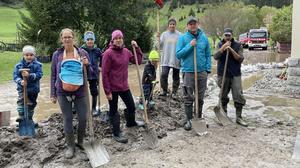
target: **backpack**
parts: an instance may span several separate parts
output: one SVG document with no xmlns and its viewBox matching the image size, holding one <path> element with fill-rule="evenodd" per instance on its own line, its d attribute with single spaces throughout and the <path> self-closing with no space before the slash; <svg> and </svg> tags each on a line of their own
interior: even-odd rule
<svg viewBox="0 0 300 168">
<path fill-rule="evenodd" d="M 60 67 L 61 65 L 59 76 L 62 82 L 62 88 L 64 91 L 73 92 L 78 90 L 83 84 L 83 65 L 77 53 L 77 51 L 74 47 L 75 58 L 73 59 L 65 59 L 66 55 L 65 51 L 64 50 L 63 62 L 62 60 Z"/>
</svg>

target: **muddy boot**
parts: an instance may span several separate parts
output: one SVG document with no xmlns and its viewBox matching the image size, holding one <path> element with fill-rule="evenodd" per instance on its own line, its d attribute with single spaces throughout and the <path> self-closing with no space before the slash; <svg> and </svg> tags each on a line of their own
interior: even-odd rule
<svg viewBox="0 0 300 168">
<path fill-rule="evenodd" d="M 70 159 L 74 156 L 75 150 L 74 134 L 66 134 L 65 136 L 67 145 L 67 149 L 65 155 L 66 158 L 69 159 Z"/>
<path fill-rule="evenodd" d="M 242 126 L 246 127 L 249 125 L 245 122 L 247 121 L 244 121 L 241 114 L 242 114 L 242 107 L 238 107 L 237 109 L 236 107 L 236 123 Z"/>
<path fill-rule="evenodd" d="M 117 142 L 122 143 L 127 143 L 128 141 L 128 139 L 121 133 L 117 134 L 118 135 L 113 134 L 113 137 Z"/>
<path fill-rule="evenodd" d="M 197 115 L 198 118 L 202 118 L 202 113 L 203 105 L 199 105 L 198 117 Z"/>
<path fill-rule="evenodd" d="M 92 113 L 93 117 L 96 117 L 100 115 L 100 110 L 96 110 L 97 96 L 92 96 Z"/>
<path fill-rule="evenodd" d="M 188 131 L 192 129 L 191 119 L 193 118 L 193 113 L 192 115 L 193 111 L 193 107 L 190 105 L 186 105 L 184 106 L 185 108 L 186 118 L 186 122 L 184 126 L 184 129 Z"/>
<path fill-rule="evenodd" d="M 162 93 L 159 94 L 159 96 L 166 97 L 168 93 L 167 91 L 163 90 Z"/>
<path fill-rule="evenodd" d="M 79 131 L 78 129 L 77 136 L 77 144 L 76 145 L 79 149 L 84 150 L 83 146 L 83 142 L 85 135 L 85 131 Z"/>
<path fill-rule="evenodd" d="M 227 115 L 227 105 L 222 105 L 222 109 L 223 109 L 226 115 Z"/>
</svg>

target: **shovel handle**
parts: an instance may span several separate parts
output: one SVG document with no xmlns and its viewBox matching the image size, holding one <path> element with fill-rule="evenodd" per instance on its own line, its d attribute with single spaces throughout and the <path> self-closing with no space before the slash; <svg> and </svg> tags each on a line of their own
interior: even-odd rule
<svg viewBox="0 0 300 168">
<path fill-rule="evenodd" d="M 87 76 L 87 70 L 85 65 L 83 65 L 84 79 L 84 84 L 86 101 L 87 111 L 88 122 L 89 128 L 89 133 L 91 137 L 91 141 L 94 141 L 94 135 L 93 124 L 92 113 L 90 109 L 90 105 L 89 92 Z"/>
<path fill-rule="evenodd" d="M 229 51 L 227 48 L 226 52 L 226 56 L 224 68 L 223 73 L 221 87 L 219 98 L 219 105 L 221 108 L 221 98 L 223 94 L 224 90 L 224 86 L 226 75 L 227 68 L 228 62 Z"/>
<path fill-rule="evenodd" d="M 101 102 L 100 101 L 101 96 L 100 93 L 101 90 L 100 89 L 101 73 L 101 71 L 99 71 L 99 75 L 98 84 L 98 108 L 100 109 Z"/>
<path fill-rule="evenodd" d="M 147 125 L 148 122 L 148 119 L 147 108 L 144 94 L 142 85 L 141 81 L 140 70 L 137 57 L 135 46 L 132 45 L 134 57 L 135 57 L 135 61 L 137 73 L 139 84 L 140 90 L 142 97 L 143 104 L 144 108 L 144 119 Z"/>
<path fill-rule="evenodd" d="M 194 46 L 194 76 L 195 80 L 194 78 L 195 82 L 195 94 L 194 92 L 195 96 L 195 112 L 196 116 L 194 117 L 198 117 L 199 103 L 198 87 L 198 77 L 197 62 L 197 57 L 196 50 L 196 46 Z"/>
</svg>

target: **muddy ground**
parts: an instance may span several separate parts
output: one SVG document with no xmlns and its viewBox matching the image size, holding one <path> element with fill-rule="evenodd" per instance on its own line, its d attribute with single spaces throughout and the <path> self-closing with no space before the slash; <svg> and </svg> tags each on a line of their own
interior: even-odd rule
<svg viewBox="0 0 300 168">
<path fill-rule="evenodd" d="M 187 132 L 181 128 L 184 120 L 183 105 L 181 98 L 176 100 L 170 99 L 170 108 L 168 107 L 169 103 L 169 99 L 163 99 L 155 95 L 155 99 L 157 104 L 155 111 L 150 112 L 151 118 L 151 124 L 155 129 L 159 139 L 159 146 L 153 150 L 147 149 L 141 135 L 142 128 L 135 128 L 127 129 L 122 125 L 124 133 L 129 139 L 129 144 L 121 144 L 112 140 L 109 125 L 105 123 L 100 123 L 99 119 L 95 119 L 96 136 L 100 139 L 110 154 L 111 160 L 108 164 L 102 167 L 149 167 L 153 168 L 162 167 L 268 167 L 297 168 L 300 164 L 292 161 L 291 160 L 296 134 L 299 127 L 299 107 L 300 99 L 290 98 L 288 95 L 271 94 L 271 91 L 264 95 L 262 93 L 273 88 L 259 88 L 259 82 L 265 82 L 267 78 L 273 77 L 277 80 L 271 70 L 265 70 L 265 76 L 252 87 L 245 91 L 245 95 L 247 102 L 243 115 L 249 123 L 249 128 L 237 126 L 228 128 L 219 126 L 212 111 L 213 106 L 217 103 L 217 98 L 218 88 L 214 86 L 215 81 L 215 77 L 211 77 L 209 84 L 209 92 L 207 93 L 205 107 L 205 117 L 209 125 L 209 134 L 204 136 L 198 136 L 192 131 Z M 15 126 L 0 128 L 0 154 L 0 167 L 43 167 L 48 168 L 53 167 L 90 167 L 88 159 L 83 151 L 76 149 L 76 157 L 69 160 L 64 158 L 65 147 L 61 114 L 53 114 L 47 121 L 40 122 L 40 126 L 37 131 L 39 133 L 35 139 L 22 139 L 17 135 Z M 229 108 L 229 116 L 234 122 L 235 116 L 232 104 Z M 123 114 L 123 105 L 119 111 Z M 273 81 L 267 84 L 272 85 Z M 137 117 L 141 116 L 138 112 Z"/>
<path fill-rule="evenodd" d="M 181 98 L 176 99 L 162 98 L 155 94 L 156 108 L 150 112 L 151 125 L 155 130 L 159 139 L 159 143 L 156 149 L 151 150 L 146 147 L 141 132 L 144 128 L 126 128 L 122 122 L 122 129 L 130 141 L 126 144 L 121 144 L 112 140 L 110 126 L 106 123 L 100 122 L 99 118 L 94 119 L 94 127 L 97 137 L 105 146 L 109 153 L 111 158 L 110 162 L 102 167 L 120 167 L 144 168 L 181 167 L 196 168 L 202 167 L 221 168 L 257 167 L 268 168 L 299 168 L 300 164 L 291 160 L 297 132 L 299 128 L 300 110 L 300 96 L 287 89 L 286 82 L 277 79 L 276 74 L 280 73 L 280 69 L 269 66 L 263 66 L 255 70 L 249 68 L 244 74 L 244 81 L 249 79 L 250 83 L 245 92 L 247 103 L 244 109 L 243 116 L 250 125 L 246 128 L 238 126 L 232 127 L 223 127 L 218 124 L 212 109 L 217 104 L 219 90 L 216 84 L 216 76 L 210 76 L 204 107 L 204 116 L 209 126 L 209 133 L 204 136 L 198 136 L 192 131 L 185 131 L 182 127 L 184 120 L 183 102 Z M 46 120 L 40 121 L 36 139 L 21 139 L 16 132 L 16 126 L 4 127 L 0 128 L 0 167 L 33 168 L 74 168 L 87 168 L 91 167 L 85 152 L 76 147 L 76 156 L 72 159 L 64 159 L 64 153 L 66 149 L 63 132 L 62 117 L 60 113 L 54 113 Z M 230 118 L 235 122 L 235 110 L 231 101 L 228 109 Z M 124 105 L 120 102 L 120 111 L 123 122 L 123 115 Z M 141 112 L 137 112 L 137 117 L 141 119 Z M 108 109 L 103 105 L 103 110 Z M 73 124 L 76 125 L 76 119 Z"/>
</svg>

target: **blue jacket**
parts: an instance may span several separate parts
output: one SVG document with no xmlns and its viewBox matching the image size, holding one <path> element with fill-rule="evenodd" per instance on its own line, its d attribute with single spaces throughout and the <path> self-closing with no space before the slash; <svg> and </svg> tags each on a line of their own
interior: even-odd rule
<svg viewBox="0 0 300 168">
<path fill-rule="evenodd" d="M 36 60 L 36 59 L 29 63 L 28 63 L 23 59 L 18 63 L 16 64 L 14 70 L 13 75 L 13 79 L 17 84 L 17 91 L 19 92 L 23 92 L 23 87 L 21 84 L 21 82 L 23 79 L 21 72 L 19 70 L 23 68 L 28 68 L 30 69 L 29 73 L 30 75 L 27 82 L 27 90 L 28 94 L 38 94 L 40 91 L 40 79 L 41 79 L 43 75 L 42 68 L 42 64 Z"/>
<path fill-rule="evenodd" d="M 88 78 L 89 80 L 94 79 L 99 79 L 99 69 L 97 68 L 101 67 L 102 56 L 102 52 L 100 48 L 97 48 L 96 44 L 92 49 L 89 48 L 85 45 L 84 44 L 81 48 L 85 50 L 88 54 L 89 55 L 91 68 L 94 70 L 90 72 L 92 73 L 90 73 L 88 74 Z"/>
<path fill-rule="evenodd" d="M 194 72 L 194 48 L 190 43 L 193 39 L 197 38 L 196 58 L 197 56 L 197 70 L 198 72 L 207 71 L 209 74 L 211 71 L 211 52 L 209 42 L 207 37 L 204 32 L 200 29 L 198 29 L 197 37 L 196 37 L 188 31 L 179 37 L 176 48 L 176 57 L 181 60 L 181 68 L 182 72 Z"/>
</svg>

